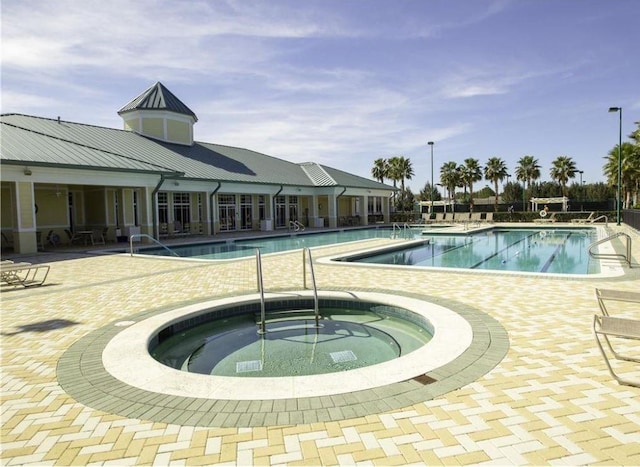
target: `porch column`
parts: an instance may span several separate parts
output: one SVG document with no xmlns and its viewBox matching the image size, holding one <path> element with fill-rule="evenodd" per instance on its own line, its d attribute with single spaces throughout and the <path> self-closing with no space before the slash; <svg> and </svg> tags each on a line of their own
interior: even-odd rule
<svg viewBox="0 0 640 467">
<path fill-rule="evenodd" d="M 36 232 L 36 228 L 37 224 L 36 220 L 35 203 L 34 186 L 33 182 L 15 182 L 14 189 L 15 209 L 13 213 L 13 241 L 15 253 L 34 253 L 38 251 L 38 246 Z"/>
<path fill-rule="evenodd" d="M 329 194 L 328 197 L 328 214 L 329 228 L 337 228 L 337 208 L 338 210 L 337 202 L 337 198 L 335 194 Z"/>
<path fill-rule="evenodd" d="M 382 197 L 382 201 L 383 219 L 386 224 L 390 223 L 390 199 L 387 197 Z"/>
</svg>

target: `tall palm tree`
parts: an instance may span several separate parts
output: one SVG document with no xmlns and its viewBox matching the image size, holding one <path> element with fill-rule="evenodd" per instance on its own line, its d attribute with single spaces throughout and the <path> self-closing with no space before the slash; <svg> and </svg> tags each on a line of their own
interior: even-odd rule
<svg viewBox="0 0 640 467">
<path fill-rule="evenodd" d="M 397 188 L 397 182 L 401 180 L 401 164 L 400 157 L 395 156 L 388 159 L 388 163 L 387 178 L 391 180 L 393 184 L 394 189 Z M 393 196 L 394 198 L 394 205 L 397 209 L 398 200 L 397 202 L 397 190 L 394 190 Z"/>
<path fill-rule="evenodd" d="M 552 167 L 550 170 L 550 175 L 552 179 L 558 182 L 561 186 L 562 196 L 567 196 L 567 190 L 566 186 L 569 179 L 574 179 L 577 172 L 576 165 L 572 158 L 567 156 L 558 156 L 552 163 Z"/>
<path fill-rule="evenodd" d="M 474 202 L 473 204 L 473 183 L 482 180 L 482 168 L 480 165 L 478 160 L 473 158 L 466 158 L 464 164 L 460 168 L 460 172 L 462 181 L 469 189 L 470 197 L 469 199 L 470 209 L 473 213 Z"/>
<path fill-rule="evenodd" d="M 540 178 L 540 166 L 537 159 L 530 155 L 526 155 L 518 160 L 518 165 L 516 168 L 515 172 L 517 180 L 522 181 L 526 183 L 525 193 L 529 192 L 531 182 Z M 527 208 L 526 203 L 523 208 L 526 212 Z"/>
<path fill-rule="evenodd" d="M 622 182 L 621 190 L 623 203 L 623 208 L 630 208 L 632 197 L 637 197 L 640 186 L 640 151 L 635 148 L 633 144 L 628 142 L 622 142 L 621 176 Z M 604 168 L 604 173 L 607 177 L 609 185 L 617 186 L 618 181 L 618 144 L 609 153 Z"/>
<path fill-rule="evenodd" d="M 503 180 L 507 177 L 507 167 L 505 161 L 498 157 L 492 157 L 488 159 L 488 160 L 486 165 L 484 169 L 484 175 L 485 179 L 493 182 L 494 184 L 495 199 L 494 202 L 494 211 L 497 212 L 498 210 L 498 183 Z"/>
<path fill-rule="evenodd" d="M 402 192 L 406 191 L 405 190 L 405 180 L 410 180 L 414 174 L 413 168 L 410 159 L 406 158 L 400 155 L 397 162 L 398 166 L 398 175 L 400 176 L 401 188 Z"/>
<path fill-rule="evenodd" d="M 447 189 L 449 198 L 453 201 L 455 194 L 455 189 L 460 183 L 460 174 L 458 166 L 455 162 L 451 161 L 443 164 L 440 171 L 440 178 L 441 182 Z"/>
<path fill-rule="evenodd" d="M 381 183 L 384 183 L 384 179 L 387 178 L 388 168 L 388 163 L 386 159 L 382 158 L 379 158 L 374 161 L 374 165 L 371 170 L 371 175 L 372 173 L 373 178 Z"/>
</svg>

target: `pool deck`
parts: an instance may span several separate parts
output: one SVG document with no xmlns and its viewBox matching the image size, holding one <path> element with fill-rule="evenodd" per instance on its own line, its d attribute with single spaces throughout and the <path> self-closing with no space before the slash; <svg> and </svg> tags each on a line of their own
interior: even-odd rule
<svg viewBox="0 0 640 467">
<path fill-rule="evenodd" d="M 525 465 L 640 465 L 640 389 L 617 384 L 608 373 L 592 334 L 593 315 L 600 312 L 593 292 L 596 287 L 629 291 L 640 290 L 640 233 L 610 224 L 610 232 L 625 231 L 632 237 L 632 267 L 623 276 L 571 279 L 534 275 L 505 275 L 333 265 L 317 260 L 315 270 L 319 289 L 384 291 L 421 297 L 466 312 L 480 313 L 500 323 L 509 336 L 506 357 L 459 388 L 418 400 L 407 398 L 349 401 L 345 395 L 338 404 L 323 396 L 303 403 L 294 399 L 272 402 L 214 405 L 196 420 L 184 416 L 195 408 L 166 398 L 163 415 L 174 421 L 158 421 L 158 410 L 122 416 L 127 407 L 110 406 L 88 389 L 82 397 L 72 397 L 63 389 L 83 376 L 64 366 L 70 355 L 88 368 L 102 366 L 98 353 L 79 344 L 113 326 L 146 315 L 207 300 L 256 292 L 255 261 L 251 259 L 212 264 L 103 254 L 90 250 L 57 249 L 30 256 L 3 254 L 3 258 L 51 264 L 46 286 L 28 289 L 1 287 L 1 348 L 2 354 L 1 465 L 405 465 L 468 465 L 472 464 Z M 302 260 L 300 252 L 263 256 L 264 283 L 268 291 L 302 289 Z M 360 243 L 313 248 L 314 260 L 361 249 Z M 640 318 L 638 304 L 617 303 L 608 307 L 615 316 Z M 615 366 L 627 375 L 640 379 L 639 365 L 622 361 Z M 620 341 L 620 348 L 638 354 L 638 341 Z M 242 416 L 242 411 L 264 413 L 261 424 Z M 366 242 L 383 245 L 396 240 L 379 239 Z M 619 240 L 613 240 L 617 250 L 623 246 Z M 316 418 L 303 418 L 313 412 Z"/>
</svg>

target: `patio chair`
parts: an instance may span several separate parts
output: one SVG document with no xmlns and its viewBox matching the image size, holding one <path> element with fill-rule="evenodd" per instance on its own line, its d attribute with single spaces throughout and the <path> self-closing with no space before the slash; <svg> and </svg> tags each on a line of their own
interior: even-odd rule
<svg viewBox="0 0 640 467">
<path fill-rule="evenodd" d="M 93 244 L 100 244 L 105 245 L 106 243 L 106 239 L 108 231 L 108 227 L 103 227 L 105 228 L 93 230 L 92 236 L 93 240 Z"/>
<path fill-rule="evenodd" d="M 595 288 L 595 291 L 597 300 L 600 308 L 604 316 L 610 316 L 605 304 L 605 301 L 615 301 L 635 303 L 640 303 L 640 292 L 623 291 L 617 290 Z"/>
<path fill-rule="evenodd" d="M 466 212 L 460 212 L 454 214 L 454 222 L 456 223 L 460 223 L 464 224 L 468 222 L 470 218 L 470 213 Z"/>
<path fill-rule="evenodd" d="M 444 221 L 445 215 L 443 212 L 440 212 L 436 213 L 434 222 L 437 223 L 441 223 Z"/>
<path fill-rule="evenodd" d="M 633 357 L 623 355 L 616 352 L 611 344 L 610 337 L 617 338 L 640 340 L 640 320 L 599 315 L 594 315 L 593 328 L 597 344 L 610 374 L 619 384 L 640 387 L 640 381 L 633 380 L 619 375 L 615 372 L 608 356 L 601 342 L 601 338 L 604 340 L 615 359 L 633 362 L 640 363 L 640 359 Z"/>
<path fill-rule="evenodd" d="M 69 229 L 64 229 L 65 232 L 68 237 L 70 245 L 71 244 L 72 246 L 75 242 L 79 242 L 82 241 L 82 237 Z"/>
<path fill-rule="evenodd" d="M 493 217 L 494 217 L 494 213 L 492 212 L 487 212 L 484 219 L 484 222 L 488 223 L 492 223 L 494 222 Z"/>
<path fill-rule="evenodd" d="M 445 216 L 443 222 L 448 223 L 453 223 L 454 219 L 454 213 L 449 212 L 445 214 Z"/>
<path fill-rule="evenodd" d="M 9 240 L 9 239 L 5 233 L 3 232 L 0 233 L 1 237 L 1 247 L 4 248 L 12 248 L 13 246 L 13 242 Z"/>
<path fill-rule="evenodd" d="M 482 220 L 482 213 L 480 212 L 473 212 L 475 213 L 471 213 L 470 220 L 470 222 L 475 224 L 478 225 L 479 225 Z"/>
<path fill-rule="evenodd" d="M 24 287 L 38 286 L 43 285 L 49 272 L 50 266 L 45 264 L 39 264 L 35 265 L 30 263 L 23 262 L 19 263 L 8 263 L 2 262 L 0 265 L 0 281 L 12 286 L 16 286 L 20 285 Z"/>
<path fill-rule="evenodd" d="M 595 212 L 592 211 L 588 217 L 587 218 L 573 219 L 572 218 L 571 223 L 578 224 L 593 223 L 593 221 L 595 217 Z"/>
</svg>

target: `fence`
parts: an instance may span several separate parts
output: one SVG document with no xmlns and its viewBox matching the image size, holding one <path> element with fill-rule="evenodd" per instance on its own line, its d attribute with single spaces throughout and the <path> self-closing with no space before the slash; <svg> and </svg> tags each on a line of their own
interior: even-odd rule
<svg viewBox="0 0 640 467">
<path fill-rule="evenodd" d="M 621 212 L 622 221 L 627 225 L 628 225 L 636 230 L 640 231 L 640 209 L 622 209 Z"/>
</svg>

